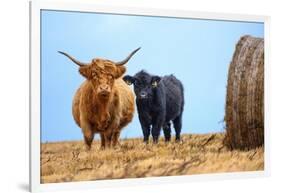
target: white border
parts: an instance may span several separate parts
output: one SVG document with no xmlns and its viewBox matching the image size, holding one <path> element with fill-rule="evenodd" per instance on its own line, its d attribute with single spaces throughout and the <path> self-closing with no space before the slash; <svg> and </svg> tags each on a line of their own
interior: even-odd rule
<svg viewBox="0 0 281 193">
<path fill-rule="evenodd" d="M 269 72 L 270 68 L 269 63 L 269 54 L 270 50 L 269 43 L 269 32 L 270 18 L 267 16 L 232 14 L 198 12 L 179 10 L 174 10 L 143 8 L 110 6 L 97 4 L 73 2 L 31 1 L 30 4 L 30 148 L 30 191 L 37 192 L 55 190 L 71 190 L 75 189 L 92 188 L 118 187 L 125 186 L 148 185 L 158 183 L 179 183 L 195 181 L 210 180 L 214 180 L 237 179 L 253 177 L 270 176 L 270 151 L 269 136 L 270 122 L 269 108 L 270 79 Z M 100 181 L 73 182 L 65 183 L 40 184 L 40 9 L 72 11 L 121 14 L 134 15 L 171 17 L 204 19 L 234 21 L 259 22 L 264 22 L 265 26 L 265 32 L 264 36 L 265 42 L 265 107 L 265 166 L 264 171 L 250 172 L 223 173 L 219 174 L 210 174 L 164 177 L 157 177 L 134 179 L 102 180 Z"/>
</svg>

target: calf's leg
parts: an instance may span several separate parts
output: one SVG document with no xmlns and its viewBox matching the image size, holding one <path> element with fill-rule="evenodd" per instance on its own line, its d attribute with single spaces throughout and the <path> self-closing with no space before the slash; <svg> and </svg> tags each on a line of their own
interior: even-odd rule
<svg viewBox="0 0 281 193">
<path fill-rule="evenodd" d="M 140 125 L 142 126 L 143 136 L 144 136 L 143 141 L 144 143 L 148 143 L 149 139 L 150 131 L 150 125 L 144 124 Z"/>
<path fill-rule="evenodd" d="M 171 137 L 171 124 L 172 123 L 169 122 L 165 123 L 165 124 L 163 128 L 165 139 L 166 142 L 170 141 Z"/>
<path fill-rule="evenodd" d="M 152 131 L 153 143 L 156 143 L 154 144 L 158 143 L 158 141 L 160 134 L 161 129 L 161 125 L 155 125 L 152 127 Z"/>
<path fill-rule="evenodd" d="M 154 143 L 158 143 L 159 135 L 160 137 L 161 128 L 163 127 L 165 119 L 165 115 L 163 110 L 162 112 L 159 112 L 159 114 L 157 116 L 153 118 L 152 123 L 152 129 L 151 134 L 152 132 L 153 141 Z"/>
<path fill-rule="evenodd" d="M 140 114 L 139 115 L 139 119 L 141 126 L 144 138 L 143 137 L 143 142 L 146 143 L 148 143 L 149 139 L 150 132 L 151 128 L 150 130 L 151 127 L 150 124 L 151 126 L 150 120 L 149 122 L 148 118 L 145 117 Z"/>
<path fill-rule="evenodd" d="M 163 116 L 159 116 L 153 121 L 152 128 L 152 133 L 153 141 L 154 143 L 158 143 L 158 141 L 160 134 L 161 129 L 164 123 L 164 118 Z"/>
<path fill-rule="evenodd" d="M 176 134 L 176 142 L 179 142 L 180 141 L 180 137 L 182 126 L 182 114 L 180 115 L 175 119 L 173 121 L 174 126 Z"/>
</svg>

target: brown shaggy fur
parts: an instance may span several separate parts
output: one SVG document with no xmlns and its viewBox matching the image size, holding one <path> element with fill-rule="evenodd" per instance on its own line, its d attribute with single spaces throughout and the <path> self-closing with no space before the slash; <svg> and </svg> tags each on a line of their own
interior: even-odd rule
<svg viewBox="0 0 281 193">
<path fill-rule="evenodd" d="M 99 133 L 101 138 L 101 148 L 110 147 L 111 145 L 115 146 L 118 142 L 121 129 L 127 125 L 132 120 L 134 112 L 134 95 L 128 85 L 123 81 L 121 77 L 125 72 L 126 70 L 124 66 L 116 66 L 115 63 L 109 60 L 99 59 L 95 59 L 88 65 L 79 67 L 79 73 L 87 79 L 80 87 L 74 95 L 72 112 L 76 123 L 82 130 L 87 147 L 90 150 L 93 139 L 95 133 Z M 105 97 L 100 96 L 99 92 L 102 85 L 110 94 Z"/>
</svg>

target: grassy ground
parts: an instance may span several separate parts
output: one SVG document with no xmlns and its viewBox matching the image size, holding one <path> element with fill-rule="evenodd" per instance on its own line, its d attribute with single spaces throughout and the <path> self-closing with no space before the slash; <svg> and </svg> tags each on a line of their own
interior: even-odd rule
<svg viewBox="0 0 281 193">
<path fill-rule="evenodd" d="M 133 178 L 153 176 L 163 176 L 210 173 L 264 170 L 264 151 L 263 147 L 248 151 L 230 151 L 222 146 L 222 141 L 225 134 L 217 133 L 218 134 L 195 135 L 186 134 L 182 136 L 182 143 L 176 143 L 172 142 L 167 144 L 161 139 L 158 145 L 149 144 L 147 145 L 143 144 L 142 139 L 130 139 L 122 140 L 119 147 L 115 149 L 100 150 L 100 141 L 94 142 L 90 151 L 85 150 L 83 141 L 48 143 L 41 144 L 41 183 L 45 183 L 92 180 L 123 178 Z"/>
</svg>

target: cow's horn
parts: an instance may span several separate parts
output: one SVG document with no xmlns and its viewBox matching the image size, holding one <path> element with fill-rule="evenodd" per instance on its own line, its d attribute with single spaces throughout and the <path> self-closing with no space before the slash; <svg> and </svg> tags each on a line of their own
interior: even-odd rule
<svg viewBox="0 0 281 193">
<path fill-rule="evenodd" d="M 137 51 L 141 49 L 141 47 L 138 48 L 131 53 L 128 57 L 121 61 L 116 63 L 114 63 L 118 66 L 126 64 L 130 59 Z"/>
<path fill-rule="evenodd" d="M 60 51 L 58 51 L 59 53 L 64 55 L 74 62 L 75 63 L 81 67 L 89 64 L 86 63 L 83 63 L 77 60 L 71 56 L 64 52 Z"/>
</svg>

